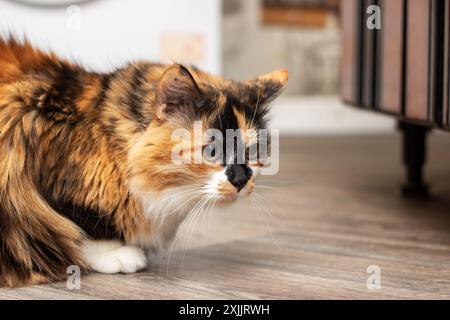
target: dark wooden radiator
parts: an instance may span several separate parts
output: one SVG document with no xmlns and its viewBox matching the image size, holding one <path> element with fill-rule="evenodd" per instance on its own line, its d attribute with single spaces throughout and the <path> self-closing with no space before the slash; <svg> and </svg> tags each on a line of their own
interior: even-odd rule
<svg viewBox="0 0 450 320">
<path fill-rule="evenodd" d="M 449 78 L 450 0 L 341 0 L 341 17 L 343 33 L 343 56 L 341 66 L 341 97 L 347 103 L 357 107 L 387 114 L 396 117 L 404 134 L 404 158 L 408 174 L 408 181 L 403 190 L 406 195 L 427 194 L 427 189 L 422 180 L 422 168 L 425 160 L 426 142 L 426 134 L 430 129 L 437 128 L 450 131 L 450 83 Z M 368 29 L 367 22 L 370 15 L 367 10 L 372 4 L 380 8 L 381 29 Z"/>
</svg>

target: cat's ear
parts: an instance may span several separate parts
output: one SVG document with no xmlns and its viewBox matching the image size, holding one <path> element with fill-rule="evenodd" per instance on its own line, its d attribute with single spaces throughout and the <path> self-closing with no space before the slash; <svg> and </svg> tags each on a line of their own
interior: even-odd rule
<svg viewBox="0 0 450 320">
<path fill-rule="evenodd" d="M 201 95 L 201 92 L 191 72 L 185 67 L 179 64 L 176 64 L 167 68 L 161 77 L 156 89 L 156 115 L 158 119 L 165 120 L 170 115 L 174 113 L 181 108 L 194 106 Z"/>
<path fill-rule="evenodd" d="M 288 81 L 288 69 L 282 69 L 263 75 L 251 80 L 245 81 L 244 84 L 249 88 L 251 93 L 248 97 L 249 101 L 252 105 L 266 105 L 274 99 L 286 88 Z"/>
</svg>

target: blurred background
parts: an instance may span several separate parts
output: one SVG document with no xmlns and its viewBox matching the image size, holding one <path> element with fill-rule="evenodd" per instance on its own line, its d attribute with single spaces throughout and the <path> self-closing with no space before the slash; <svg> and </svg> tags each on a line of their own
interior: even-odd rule
<svg viewBox="0 0 450 320">
<path fill-rule="evenodd" d="M 272 127 L 280 130 L 280 172 L 275 176 L 262 176 L 250 197 L 232 207 L 216 208 L 209 214 L 209 206 L 188 223 L 177 243 L 170 266 L 168 259 L 140 274 L 120 277 L 91 275 L 83 279 L 82 290 L 70 293 L 63 283 L 50 285 L 51 289 L 39 287 L 0 291 L 0 299 L 13 297 L 46 298 L 186 298 L 277 299 L 282 298 L 333 299 L 450 299 L 450 221 L 449 217 L 450 199 L 450 141 L 445 134 L 430 136 L 425 179 L 422 174 L 426 132 L 444 115 L 427 100 L 438 99 L 441 86 L 434 81 L 443 78 L 444 66 L 417 62 L 434 60 L 443 49 L 444 27 L 438 28 L 439 37 L 433 36 L 434 16 L 443 27 L 444 11 L 450 20 L 450 10 L 439 10 L 445 1 L 405 0 L 201 0 L 0 0 L 0 34 L 27 38 L 37 47 L 55 52 L 92 70 L 107 71 L 136 59 L 194 64 L 210 72 L 237 80 L 244 80 L 281 68 L 289 69 L 290 79 L 287 91 L 274 102 Z M 417 111 L 423 117 L 422 122 L 403 123 L 404 135 L 394 134 L 396 118 L 344 105 L 339 97 L 341 60 L 346 64 L 343 75 L 352 78 L 344 82 L 355 101 L 367 96 L 378 103 L 380 93 L 398 103 L 389 111 L 403 121 L 405 113 L 415 120 Z M 370 3 L 383 3 L 384 12 L 389 14 L 380 37 L 365 29 L 364 6 Z M 368 50 L 380 39 L 392 45 L 386 47 L 381 60 L 375 60 L 376 50 Z M 408 85 L 412 85 L 411 98 L 415 108 L 402 101 Z M 342 33 L 340 11 L 346 14 L 344 50 L 341 44 Z M 369 282 L 382 271 L 382 284 Z M 423 182 L 432 182 L 431 197 L 427 197 L 427 186 Z M 389 90 L 376 91 L 380 83 Z M 380 61 L 387 67 L 374 70 Z M 384 74 L 383 81 L 374 81 L 379 74 Z M 411 198 L 401 198 L 401 190 Z M 354 62 L 356 55 L 365 63 Z M 406 33 L 415 41 L 407 41 Z M 429 102 L 424 104 L 416 95 Z M 387 111 L 377 107 L 373 111 Z"/>
<path fill-rule="evenodd" d="M 41 48 L 55 51 L 62 56 L 83 64 L 92 70 L 105 71 L 135 59 L 146 59 L 155 61 L 192 63 L 213 73 L 237 80 L 242 80 L 280 68 L 288 68 L 290 73 L 289 87 L 284 95 L 274 105 L 272 127 L 280 129 L 282 135 L 312 135 L 384 133 L 394 130 L 394 121 L 389 118 L 343 106 L 337 97 L 339 85 L 339 64 L 341 52 L 340 35 L 339 0 L 152 0 L 148 1 L 136 0 L 0 0 L 0 34 L 12 34 L 18 37 L 26 36 L 32 43 Z"/>
</svg>

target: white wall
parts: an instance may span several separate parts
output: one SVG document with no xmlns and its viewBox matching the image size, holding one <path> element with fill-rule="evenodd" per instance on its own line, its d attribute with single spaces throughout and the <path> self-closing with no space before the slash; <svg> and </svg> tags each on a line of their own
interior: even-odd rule
<svg viewBox="0 0 450 320">
<path fill-rule="evenodd" d="M 174 42 L 172 36 L 172 49 L 177 51 L 177 44 L 189 42 L 190 37 L 201 37 L 200 48 L 196 48 L 196 54 L 199 58 L 198 66 L 214 73 L 221 73 L 221 0 L 107 0 L 98 0 L 79 4 L 80 13 L 76 8 L 59 7 L 55 8 L 31 6 L 11 0 L 0 0 L 0 32 L 4 34 L 8 30 L 16 34 L 26 35 L 34 43 L 42 48 L 49 48 L 66 57 L 70 57 L 95 69 L 107 70 L 133 59 L 167 60 L 161 44 L 165 36 L 175 35 Z"/>
</svg>

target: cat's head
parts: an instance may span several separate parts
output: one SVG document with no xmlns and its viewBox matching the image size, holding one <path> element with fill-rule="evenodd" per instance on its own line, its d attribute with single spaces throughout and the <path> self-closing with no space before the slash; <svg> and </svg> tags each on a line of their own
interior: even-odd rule
<svg viewBox="0 0 450 320">
<path fill-rule="evenodd" d="M 134 191 L 146 193 L 184 188 L 200 195 L 207 195 L 219 200 L 235 200 L 239 193 L 251 193 L 254 186 L 254 179 L 263 163 L 259 161 L 250 161 L 249 150 L 256 151 L 254 147 L 261 139 L 257 132 L 267 128 L 269 104 L 282 90 L 288 82 L 288 70 L 281 70 L 243 82 L 230 81 L 210 75 L 195 68 L 178 65 L 172 65 L 163 72 L 155 89 L 155 103 L 152 112 L 152 120 L 146 131 L 130 152 L 130 159 Z"/>
</svg>

